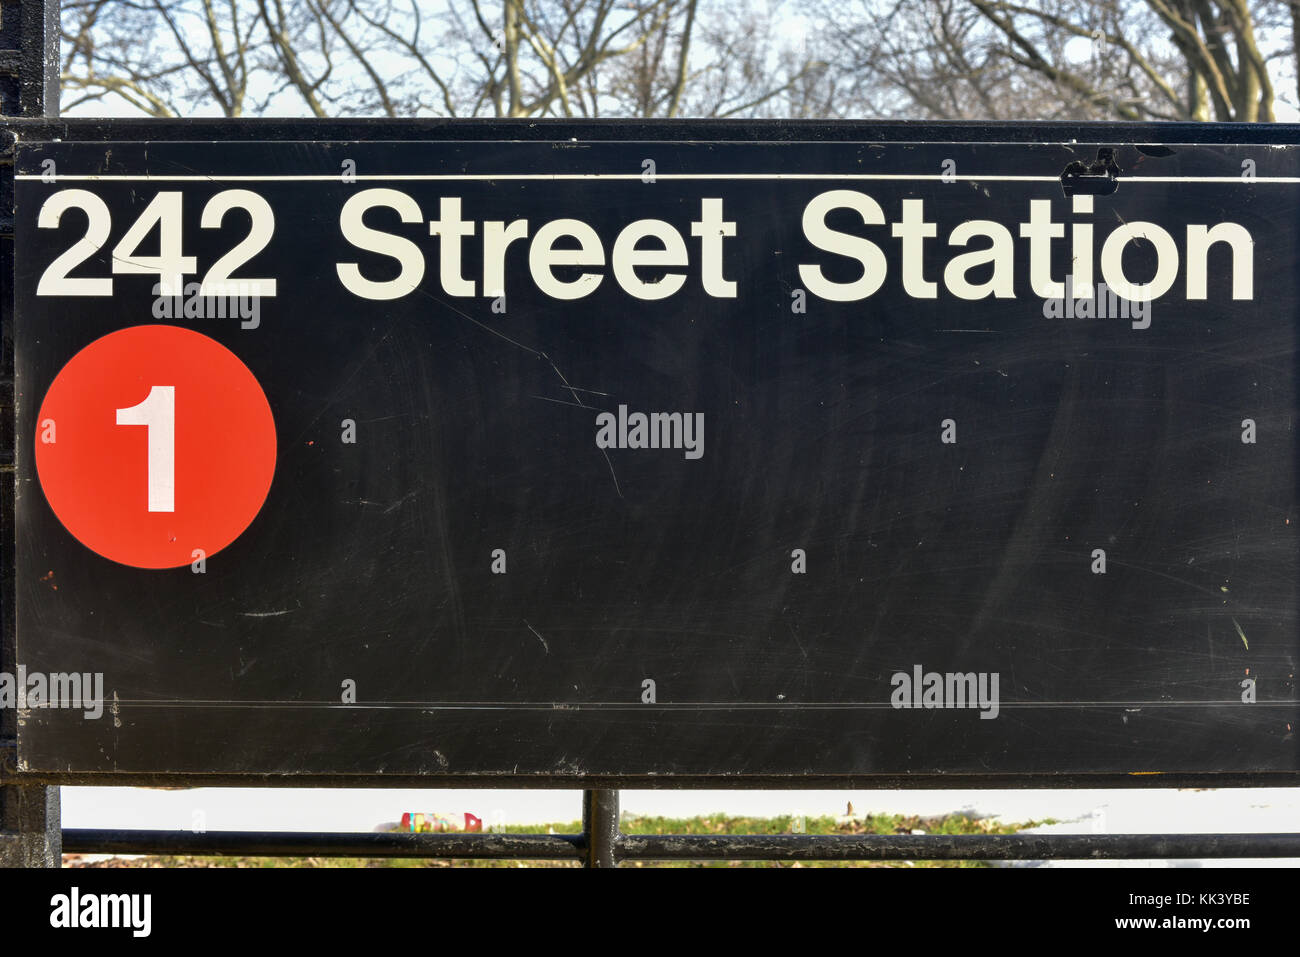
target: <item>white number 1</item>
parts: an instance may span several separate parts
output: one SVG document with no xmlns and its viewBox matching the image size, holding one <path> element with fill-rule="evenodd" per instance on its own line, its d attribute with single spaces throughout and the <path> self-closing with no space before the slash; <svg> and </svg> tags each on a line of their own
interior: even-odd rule
<svg viewBox="0 0 1300 957">
<path fill-rule="evenodd" d="M 147 426 L 148 512 L 174 512 L 175 408 L 175 387 L 154 385 L 145 400 L 135 406 L 116 410 L 116 425 Z"/>
</svg>

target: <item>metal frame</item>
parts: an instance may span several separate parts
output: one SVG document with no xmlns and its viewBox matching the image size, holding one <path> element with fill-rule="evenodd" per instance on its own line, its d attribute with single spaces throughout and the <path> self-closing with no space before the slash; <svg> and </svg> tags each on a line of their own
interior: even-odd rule
<svg viewBox="0 0 1300 957">
<path fill-rule="evenodd" d="M 591 867 L 615 867 L 625 860 L 988 860 L 1271 857 L 1300 856 L 1300 834 L 1062 835 L 770 835 L 740 836 L 626 835 L 619 828 L 619 787 L 872 788 L 1024 788 L 1133 786 L 1300 786 L 1300 772 L 1135 775 L 1006 775 L 674 777 L 396 777 L 372 778 L 342 775 L 30 774 L 16 770 L 16 714 L 0 709 L 0 865 L 59 867 L 62 852 L 565 860 Z M 58 785 L 161 786 L 584 787 L 582 834 L 338 834 L 61 830 Z M 0 276 L 13 276 L 13 148 L 18 138 L 87 140 L 424 139 L 472 140 L 501 135 L 502 122 L 471 120 L 321 120 L 159 121 L 59 120 L 59 12 L 56 0 L 16 0 L 4 5 L 0 28 Z M 1077 139 L 1080 125 L 1054 122 L 1010 125 L 885 122 L 824 123 L 812 121 L 560 121 L 519 121 L 509 124 L 514 139 L 799 140 L 871 140 L 922 141 L 954 137 L 1015 142 Z M 14 662 L 14 459 L 12 295 L 0 295 L 0 620 L 0 671 Z M 1256 124 L 1144 124 L 1092 123 L 1085 128 L 1090 138 L 1208 143 L 1300 143 L 1300 127 Z"/>
<path fill-rule="evenodd" d="M 64 851 L 83 853 L 244 856 L 338 856 L 372 858 L 514 859 L 576 861 L 587 867 L 616 867 L 625 861 L 849 861 L 1115 859 L 1178 858 L 1275 858 L 1300 856 L 1300 834 L 1046 835 L 627 835 L 618 828 L 618 791 L 588 791 L 584 793 L 584 830 L 581 834 L 407 833 L 308 834 L 292 832 L 219 832 L 203 834 L 140 830 L 70 830 L 63 833 Z"/>
<path fill-rule="evenodd" d="M 0 7 L 0 116 L 51 117 L 58 114 L 59 82 L 59 7 L 56 0 L 22 0 Z M 0 864 L 53 867 L 61 863 L 60 789 L 40 783 L 5 783 L 16 738 L 16 713 L 0 708 Z M 12 297 L 7 293 L 0 297 L 0 326 L 3 330 L 3 342 L 0 346 L 0 402 L 5 412 L 0 418 L 0 527 L 5 531 L 0 541 L 0 668 L 14 660 L 13 509 L 14 505 Z M 12 277 L 14 268 L 12 166 L 11 145 L 0 140 L 0 276 Z M 13 288 L 6 278 L 4 288 Z"/>
<path fill-rule="evenodd" d="M 50 0 L 14 0 L 4 5 L 6 15 L 0 14 L 0 116 L 49 117 L 58 116 L 59 98 L 59 4 Z"/>
</svg>

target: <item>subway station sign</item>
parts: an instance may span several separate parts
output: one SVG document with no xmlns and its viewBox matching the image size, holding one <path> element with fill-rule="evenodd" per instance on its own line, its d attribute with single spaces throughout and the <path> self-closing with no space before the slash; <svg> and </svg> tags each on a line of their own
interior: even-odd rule
<svg viewBox="0 0 1300 957">
<path fill-rule="evenodd" d="M 1300 304 L 1300 162 L 1294 147 L 1093 142 L 925 142 L 513 139 L 504 131 L 478 140 L 19 140 L 15 183 L 16 597 L 20 769 L 56 775 L 106 773 L 511 776 L 543 780 L 982 775 L 1292 773 L 1298 772 L 1297 321 Z"/>
</svg>

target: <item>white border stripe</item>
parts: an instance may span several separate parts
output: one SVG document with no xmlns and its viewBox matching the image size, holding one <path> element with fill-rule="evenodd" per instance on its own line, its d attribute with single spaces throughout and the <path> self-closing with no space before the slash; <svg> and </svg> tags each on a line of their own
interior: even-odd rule
<svg viewBox="0 0 1300 957">
<path fill-rule="evenodd" d="M 683 180 L 722 181 L 726 180 L 857 181 L 1033 182 L 1058 183 L 1060 176 L 992 175 L 896 174 L 829 173 L 736 173 L 728 174 L 658 173 L 655 180 Z M 123 182 L 333 182 L 345 184 L 341 174 L 314 175 L 189 175 L 114 174 L 60 174 L 47 179 L 50 183 L 88 181 Z M 349 177 L 349 181 L 407 182 L 412 181 L 575 181 L 587 180 L 642 181 L 641 173 L 562 173 L 556 174 L 359 174 Z M 1238 176 L 1174 177 L 1143 176 L 1118 180 L 1121 185 L 1149 183 L 1300 184 L 1300 177 L 1256 177 L 1249 179 Z M 18 174 L 14 178 L 20 181 L 46 181 L 42 174 Z"/>
<path fill-rule="evenodd" d="M 587 180 L 641 181 L 642 173 L 557 173 L 556 174 L 357 174 L 349 177 L 349 181 L 542 181 Z M 309 175 L 209 175 L 93 174 L 62 174 L 52 177 L 51 181 L 314 181 L 345 183 L 341 174 Z M 654 176 L 658 180 L 944 180 L 943 174 L 875 174 L 745 173 L 723 174 L 665 173 Z M 1059 177 L 1002 175 L 978 176 L 954 176 L 946 180 L 1056 181 Z M 14 179 L 25 180 L 41 180 L 41 174 L 19 174 Z"/>
</svg>

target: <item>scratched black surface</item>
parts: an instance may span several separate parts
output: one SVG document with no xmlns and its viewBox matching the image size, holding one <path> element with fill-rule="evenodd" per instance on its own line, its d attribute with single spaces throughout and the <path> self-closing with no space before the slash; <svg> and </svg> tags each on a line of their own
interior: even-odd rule
<svg viewBox="0 0 1300 957">
<path fill-rule="evenodd" d="M 31 711 L 19 727 L 20 763 L 29 770 L 614 775 L 1297 771 L 1296 489 L 1297 186 L 1260 183 L 1133 183 L 1140 176 L 1236 176 L 1251 157 L 1260 177 L 1300 174 L 1294 149 L 1201 145 L 1155 160 L 1121 147 L 1122 188 L 1096 201 L 1097 247 L 1118 221 L 1156 221 L 1180 239 L 1186 223 L 1242 222 L 1255 236 L 1255 301 L 1230 301 L 1223 250 L 1212 257 L 1209 300 L 1186 302 L 1181 277 L 1142 332 L 1119 320 L 1048 320 L 1029 289 L 1024 242 L 1016 241 L 1016 300 L 922 301 L 902 295 L 897 244 L 883 227 L 855 227 L 888 250 L 891 278 L 866 302 L 789 308 L 800 262 L 830 262 L 800 238 L 802 207 L 827 188 L 862 189 L 896 219 L 902 198 L 923 198 L 941 238 L 927 242 L 926 278 L 940 278 L 951 226 L 972 217 L 1019 224 L 1033 199 L 1051 199 L 1056 221 L 1074 220 L 1055 182 L 789 181 L 257 182 L 278 217 L 275 239 L 246 271 L 280 278 L 257 331 L 218 319 L 187 323 L 235 350 L 262 382 L 276 418 L 280 454 L 270 496 L 253 525 L 199 574 L 126 568 L 94 555 L 67 534 L 40 494 L 30 450 L 39 400 L 64 362 L 99 335 L 152 319 L 149 277 L 118 276 L 113 300 L 51 301 L 33 295 L 40 271 L 85 229 L 74 213 L 56 230 L 35 229 L 36 209 L 59 184 L 18 183 L 15 356 L 18 380 L 17 659 L 33 670 L 102 671 L 118 712 L 87 722 L 77 712 Z M 740 234 L 724 247 L 736 300 L 706 298 L 693 264 L 685 290 L 657 304 L 634 301 L 608 275 L 595 294 L 574 304 L 547 300 L 530 287 L 524 243 L 510 249 L 506 315 L 437 288 L 437 245 L 425 226 L 369 217 L 426 250 L 425 294 L 368 303 L 342 291 L 332 264 L 353 258 L 378 277 L 385 263 L 350 250 L 337 230 L 338 208 L 360 187 L 401 188 L 435 219 L 439 195 L 462 196 L 466 219 L 585 219 L 607 243 L 633 218 L 665 218 L 688 236 L 702 196 L 721 197 Z M 335 174 L 347 157 L 364 173 L 641 172 L 644 157 L 664 172 L 935 173 L 951 157 L 959 173 L 1056 174 L 1086 147 L 978 144 L 476 143 L 162 143 L 32 143 L 19 150 L 19 173 L 53 157 L 60 173 Z M 595 413 L 622 404 L 634 410 L 704 412 L 705 455 L 596 449 Z M 912 669 L 1000 672 L 1002 712 L 890 710 L 890 674 Z M 231 183 L 96 183 L 119 233 L 159 188 L 185 190 L 187 248 L 205 266 L 246 228 L 196 229 L 201 202 Z M 1138 243 L 1124 260 L 1136 277 L 1153 265 Z M 342 680 L 357 681 L 358 705 L 338 705 Z M 1243 677 L 1258 679 L 1258 704 L 1240 703 Z M 1068 271 L 1068 242 L 1056 242 L 1053 276 Z M 357 445 L 338 442 L 342 418 L 357 420 Z M 957 445 L 939 443 L 942 419 L 957 420 Z M 1091 574 L 1091 549 L 1107 549 L 1107 574 Z M 75 273 L 107 275 L 106 250 Z M 807 550 L 807 575 L 791 574 L 793 548 Z M 508 574 L 490 573 L 494 548 L 508 553 Z M 1245 417 L 1258 422 L 1258 444 L 1240 442 Z M 657 682 L 657 704 L 640 703 L 642 679 Z"/>
</svg>

